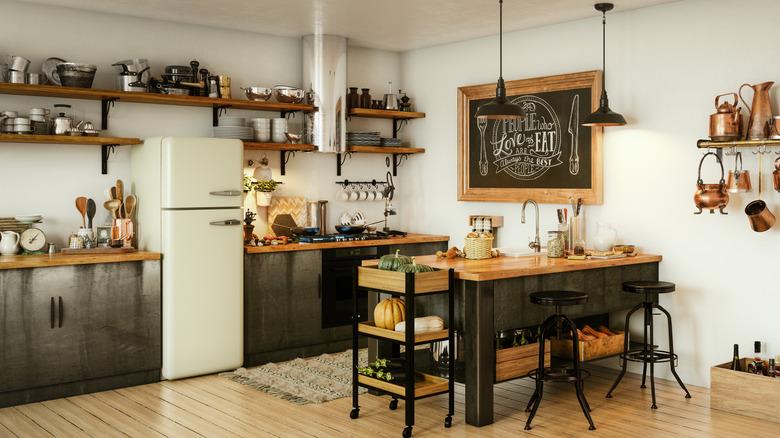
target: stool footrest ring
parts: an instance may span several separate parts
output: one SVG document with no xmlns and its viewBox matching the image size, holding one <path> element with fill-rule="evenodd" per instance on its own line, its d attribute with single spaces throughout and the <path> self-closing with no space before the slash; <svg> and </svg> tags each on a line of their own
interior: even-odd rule
<svg viewBox="0 0 780 438">
<path fill-rule="evenodd" d="M 546 369 L 542 378 L 542 381 L 549 382 L 547 381 L 556 382 L 566 382 L 573 383 L 578 380 L 574 368 L 552 368 L 550 369 Z M 592 375 L 588 370 L 580 369 L 580 379 L 583 381 Z M 538 380 L 538 368 L 528 373 L 525 377 L 528 377 L 534 380 Z"/>
<path fill-rule="evenodd" d="M 620 355 L 620 358 L 629 361 L 647 363 L 665 363 L 673 360 L 677 364 L 678 355 L 662 350 L 649 350 L 642 349 L 638 350 L 630 350 Z"/>
</svg>

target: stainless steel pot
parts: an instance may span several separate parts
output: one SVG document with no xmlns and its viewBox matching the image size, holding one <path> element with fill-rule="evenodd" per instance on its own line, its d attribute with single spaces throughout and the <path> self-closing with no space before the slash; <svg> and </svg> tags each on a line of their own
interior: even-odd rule
<svg viewBox="0 0 780 438">
<path fill-rule="evenodd" d="M 26 73 L 21 71 L 20 71 L 13 70 L 9 71 L 9 82 L 15 84 L 22 84 L 26 83 Z"/>
<path fill-rule="evenodd" d="M 27 59 L 20 56 L 9 56 L 9 69 L 20 72 L 26 73 L 30 63 L 30 60 Z"/>
</svg>

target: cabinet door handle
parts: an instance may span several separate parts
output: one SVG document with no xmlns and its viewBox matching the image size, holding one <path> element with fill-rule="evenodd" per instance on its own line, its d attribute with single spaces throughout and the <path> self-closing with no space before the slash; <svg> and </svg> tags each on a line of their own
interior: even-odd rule
<svg viewBox="0 0 780 438">
<path fill-rule="evenodd" d="M 318 298 L 321 299 L 322 297 L 322 273 L 318 274 Z"/>
<path fill-rule="evenodd" d="M 50 306 L 50 325 L 52 329 L 55 328 L 55 301 L 54 297 L 51 297 Z"/>
<path fill-rule="evenodd" d="M 62 327 L 63 324 L 64 312 L 63 300 L 61 296 L 59 296 L 59 323 L 59 327 Z"/>
<path fill-rule="evenodd" d="M 214 221 L 210 222 L 210 225 L 221 226 L 233 226 L 240 225 L 242 221 L 235 219 L 230 219 L 226 220 Z"/>
<path fill-rule="evenodd" d="M 215 196 L 238 196 L 242 195 L 242 191 L 234 190 L 224 190 L 220 191 L 212 191 L 208 194 Z"/>
</svg>

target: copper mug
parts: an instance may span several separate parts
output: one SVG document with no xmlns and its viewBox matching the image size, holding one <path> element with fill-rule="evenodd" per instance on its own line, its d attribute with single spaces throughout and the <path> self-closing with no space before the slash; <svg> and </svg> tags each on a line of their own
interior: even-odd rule
<svg viewBox="0 0 780 438">
<path fill-rule="evenodd" d="M 780 157 L 778 157 L 775 161 L 775 169 L 773 172 L 773 177 L 774 189 L 779 192 L 780 192 Z"/>
<path fill-rule="evenodd" d="M 745 207 L 745 212 L 748 216 L 749 222 L 752 229 L 757 232 L 763 232 L 768 230 L 775 224 L 775 216 L 768 208 L 765 202 L 759 199 L 751 202 Z"/>
<path fill-rule="evenodd" d="M 694 195 L 694 200 L 695 206 L 699 209 L 693 214 L 701 214 L 704 209 L 709 209 L 712 214 L 716 208 L 723 214 L 728 214 L 724 210 L 729 201 L 729 196 L 726 190 L 726 186 L 724 178 L 724 170 L 722 162 L 718 156 L 712 152 L 707 152 L 702 158 L 699 164 L 697 184 L 697 189 Z M 721 169 L 721 177 L 719 183 L 715 184 L 705 184 L 701 178 L 701 168 L 704 161 L 710 155 L 715 157 Z"/>
<path fill-rule="evenodd" d="M 750 178 L 749 171 L 742 169 L 742 157 L 741 152 L 737 152 L 735 160 L 735 169 L 729 171 L 726 184 L 727 191 L 730 193 L 746 193 L 752 191 L 752 186 Z"/>
</svg>

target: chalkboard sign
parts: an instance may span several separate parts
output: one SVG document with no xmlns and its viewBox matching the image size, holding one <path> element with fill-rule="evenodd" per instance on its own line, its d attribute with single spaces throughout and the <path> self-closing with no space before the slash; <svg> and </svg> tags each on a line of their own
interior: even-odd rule
<svg viewBox="0 0 780 438">
<path fill-rule="evenodd" d="M 547 203 L 567 203 L 570 198 L 582 198 L 584 203 L 597 204 L 602 203 L 602 187 L 601 128 L 583 127 L 580 122 L 596 108 L 600 91 L 601 72 L 596 71 L 506 82 L 508 100 L 523 107 L 527 115 L 525 119 L 516 121 L 477 120 L 474 116 L 479 106 L 492 100 L 495 94 L 495 84 L 462 87 L 458 89 L 459 111 L 459 142 L 458 171 L 459 200 L 472 201 L 520 201 L 530 198 Z"/>
</svg>

